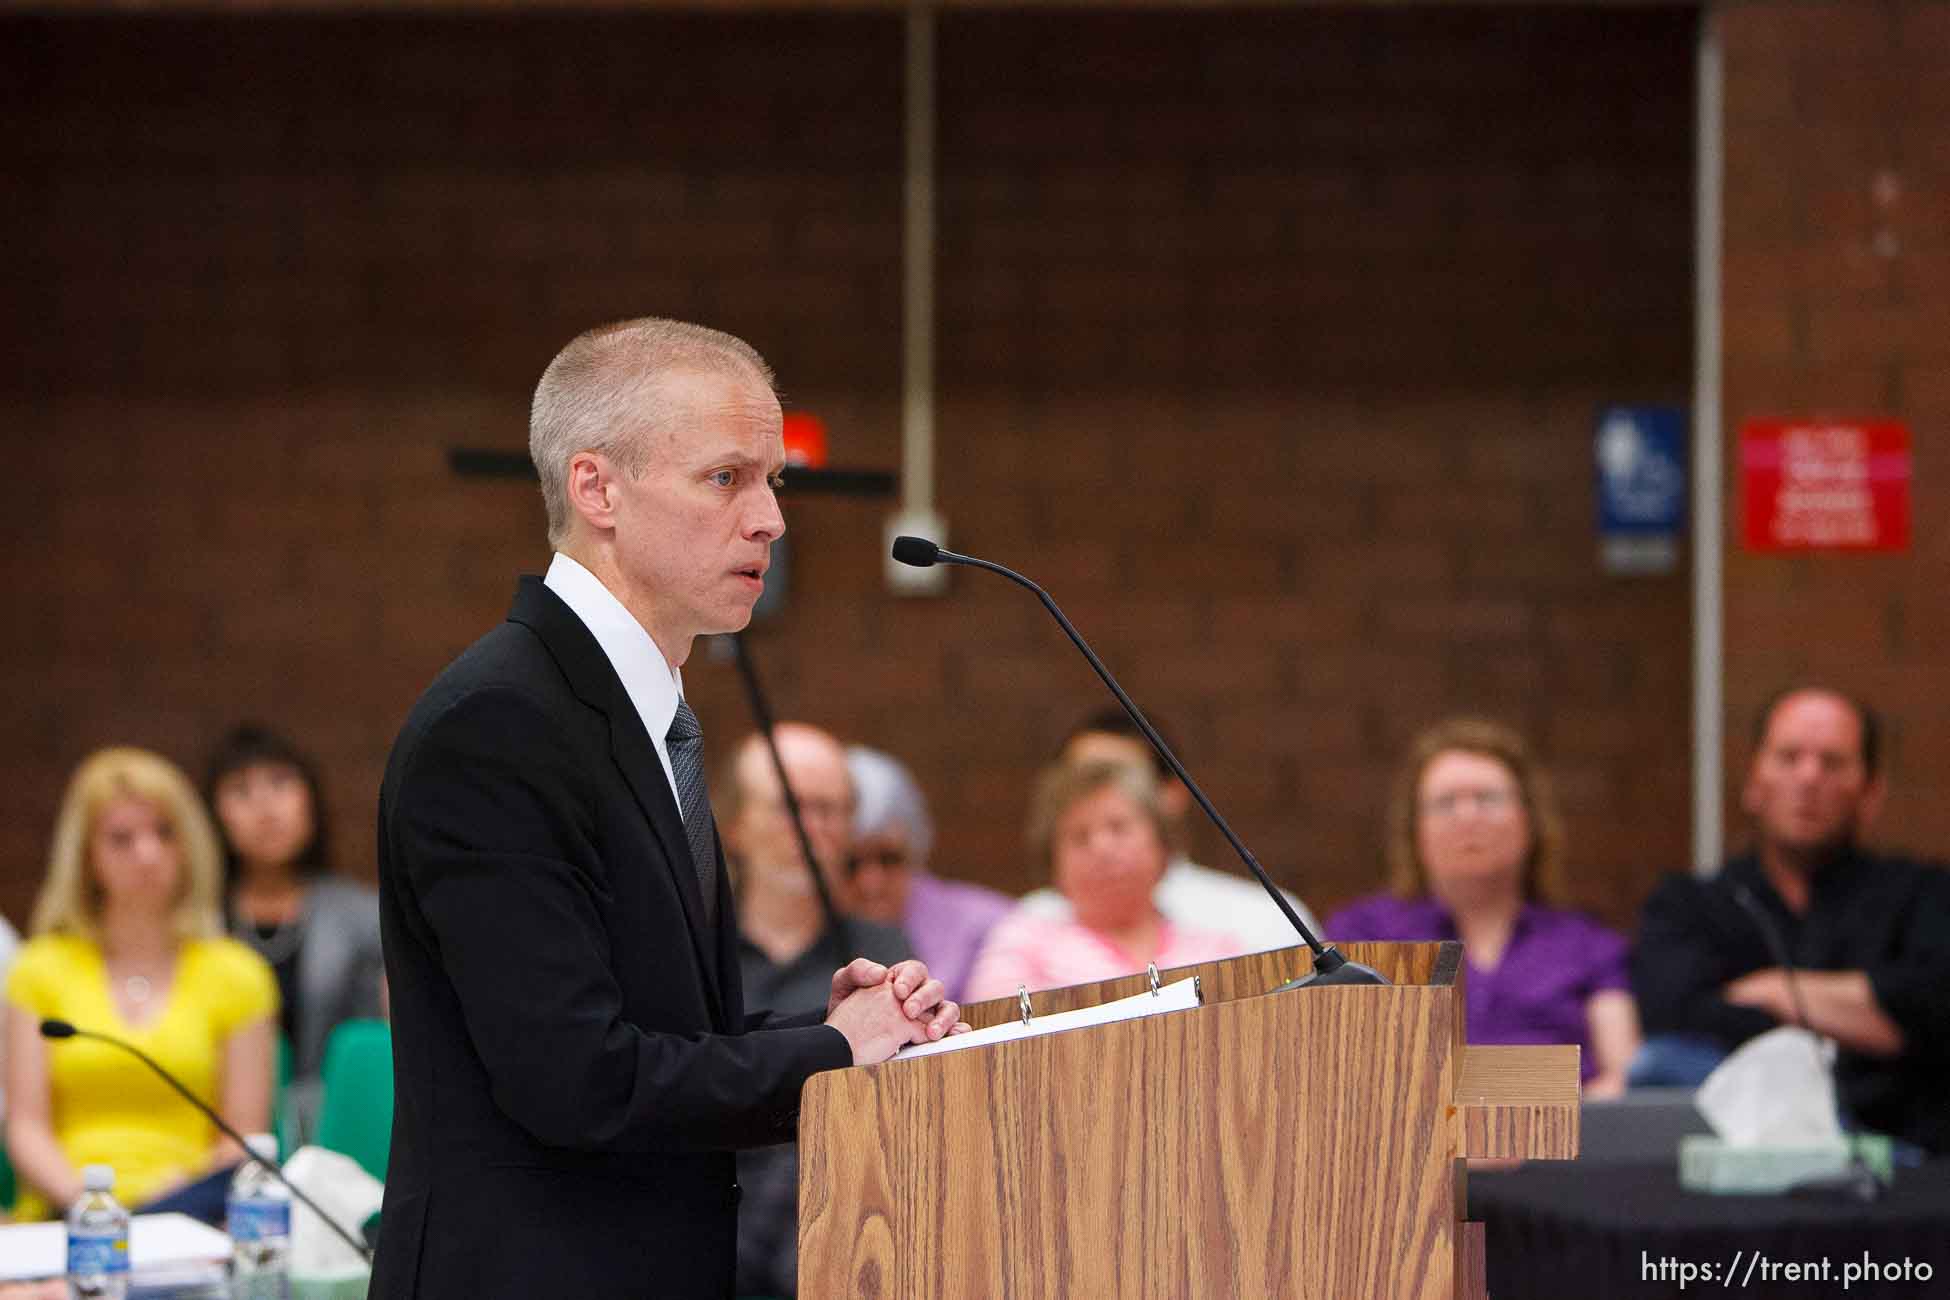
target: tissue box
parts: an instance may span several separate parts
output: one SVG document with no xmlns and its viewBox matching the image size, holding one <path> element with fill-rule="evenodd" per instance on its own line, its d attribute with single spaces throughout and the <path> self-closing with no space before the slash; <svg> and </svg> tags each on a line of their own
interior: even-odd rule
<svg viewBox="0 0 1950 1300">
<path fill-rule="evenodd" d="M 1711 1135 L 1689 1135 L 1681 1139 L 1679 1151 L 1679 1181 L 1685 1190 L 1713 1194 L 1778 1194 L 1807 1179 L 1829 1177 L 1847 1172 L 1851 1162 L 1848 1141 L 1793 1146 L 1779 1145 L 1733 1146 Z M 1888 1139 L 1865 1135 L 1855 1140 L 1868 1167 L 1886 1183 L 1892 1174 Z"/>
</svg>

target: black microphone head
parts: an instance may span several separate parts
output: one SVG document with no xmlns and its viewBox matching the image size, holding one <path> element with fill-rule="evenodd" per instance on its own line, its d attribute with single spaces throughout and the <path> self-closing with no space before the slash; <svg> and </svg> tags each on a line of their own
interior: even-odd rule
<svg viewBox="0 0 1950 1300">
<path fill-rule="evenodd" d="M 75 1036 L 77 1032 L 76 1028 L 70 1023 L 63 1020 L 50 1018 L 41 1020 L 40 1031 L 43 1037 L 50 1039 L 67 1039 Z"/>
<path fill-rule="evenodd" d="M 931 567 L 936 563 L 940 552 L 938 544 L 923 538 L 907 535 L 896 536 L 892 546 L 892 558 L 903 564 L 914 567 Z"/>
</svg>

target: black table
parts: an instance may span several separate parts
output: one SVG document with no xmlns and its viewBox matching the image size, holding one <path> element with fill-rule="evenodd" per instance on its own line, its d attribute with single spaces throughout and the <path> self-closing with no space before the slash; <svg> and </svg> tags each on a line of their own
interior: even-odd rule
<svg viewBox="0 0 1950 1300">
<path fill-rule="evenodd" d="M 1468 1218 L 1484 1222 L 1490 1300 L 1600 1300 L 1719 1295 L 1814 1300 L 1818 1297 L 1950 1297 L 1950 1160 L 1900 1171 L 1882 1200 L 1869 1205 L 1783 1196 L 1720 1196 L 1685 1192 L 1678 1184 L 1676 1164 L 1579 1166 L 1575 1163 L 1538 1162 L 1505 1173 L 1469 1175 Z M 1864 1271 L 1865 1260 L 1885 1271 L 1880 1281 Z M 1863 1272 L 1843 1288 L 1849 1266 Z M 1785 1265 L 1807 1266 L 1798 1278 Z"/>
</svg>

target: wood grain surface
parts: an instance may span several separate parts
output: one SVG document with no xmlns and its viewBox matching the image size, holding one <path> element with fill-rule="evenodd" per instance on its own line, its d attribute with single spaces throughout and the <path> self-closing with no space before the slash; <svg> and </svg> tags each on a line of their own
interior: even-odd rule
<svg viewBox="0 0 1950 1300">
<path fill-rule="evenodd" d="M 1303 1297 L 1309 1300 L 1434 1300 L 1469 1295 L 1481 1261 L 1461 1222 L 1465 1128 L 1477 1114 L 1501 1146 L 1538 1134 L 1560 1150 L 1566 1137 L 1553 1129 L 1565 1084 L 1576 1099 L 1576 1056 L 1480 1057 L 1464 1047 L 1460 946 L 1453 944 L 1348 944 L 1347 954 L 1390 975 L 1394 986 L 1266 991 L 1310 967 L 1305 949 L 1285 949 L 1161 974 L 1199 974 L 1206 1003 L 1187 1011 L 817 1076 L 805 1088 L 801 1120 L 800 1294 L 810 1298 L 1011 1300 L 1032 1297 Z M 1035 994 L 1037 1015 L 1141 993 L 1149 982 L 1140 976 Z M 967 1009 L 977 1026 L 1019 1014 L 1012 997 Z"/>
<path fill-rule="evenodd" d="M 1203 997 L 1207 1005 L 1246 996 L 1255 996 L 1312 970 L 1311 954 L 1305 947 L 1297 946 L 1160 971 L 1161 982 L 1168 983 L 1192 974 L 1200 978 Z M 1444 983 L 1433 978 L 1441 943 L 1352 943 L 1338 946 L 1349 959 L 1370 965 L 1397 985 Z M 1148 989 L 1148 975 L 1140 974 L 1111 980 L 1032 992 L 1031 1000 L 1036 1014 L 1052 1014 L 1130 996 Z M 976 1029 L 1019 1017 L 1018 998 L 1011 996 L 970 1004 L 962 1008 L 963 1018 Z"/>
<path fill-rule="evenodd" d="M 1568 1159 L 1576 1157 L 1580 1132 L 1580 1048 L 1574 1045 L 1508 1046 L 1471 1045 L 1464 1049 L 1457 1098 L 1464 1115 L 1464 1155 L 1470 1157 Z"/>
</svg>

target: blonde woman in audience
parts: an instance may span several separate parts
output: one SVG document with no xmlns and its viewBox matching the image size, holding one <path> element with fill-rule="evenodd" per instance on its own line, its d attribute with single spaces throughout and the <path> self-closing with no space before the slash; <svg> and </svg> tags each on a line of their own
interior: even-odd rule
<svg viewBox="0 0 1950 1300">
<path fill-rule="evenodd" d="M 991 929 L 967 984 L 967 999 L 973 1001 L 1014 994 L 1021 985 L 1033 991 L 1137 973 L 1153 962 L 1161 969 L 1221 958 L 1241 951 L 1235 935 L 1177 926 L 1162 915 L 1153 897 L 1169 860 L 1166 825 L 1153 778 L 1132 764 L 1114 762 L 1053 767 L 1043 775 L 1033 795 L 1027 835 L 1029 850 L 1071 905 L 1072 916 L 1058 919 L 1018 907 Z"/>
<path fill-rule="evenodd" d="M 1639 1044 L 1638 1019 L 1628 983 L 1626 942 L 1619 934 L 1562 905 L 1564 837 L 1548 781 L 1519 734 L 1494 722 L 1460 717 L 1439 723 L 1417 736 L 1398 774 L 1387 818 L 1388 891 L 1362 899 L 1328 919 L 1326 937 L 1333 942 L 1459 940 L 1464 944 L 1468 1037 L 1476 1043 L 1576 1043 L 1582 1047 L 1582 1072 L 1587 1096 L 1613 1096 L 1625 1090 L 1625 1072 Z"/>
<path fill-rule="evenodd" d="M 145 750 L 113 747 L 84 760 L 70 782 L 55 827 L 48 876 L 34 908 L 30 933 L 5 982 L 7 1146 L 21 1183 L 20 1219 L 58 1216 L 81 1191 L 81 1167 L 98 1162 L 115 1167 L 117 1198 L 134 1207 L 235 1162 L 242 1154 L 138 1060 L 107 1044 L 81 1039 L 51 1042 L 40 1037 L 39 1022 L 52 1017 L 123 1039 L 148 1053 L 242 1132 L 268 1129 L 277 995 L 274 978 L 262 959 L 222 933 L 218 839 L 190 781 L 170 762 Z"/>
</svg>

